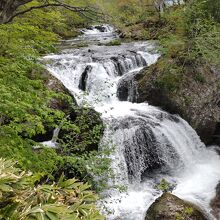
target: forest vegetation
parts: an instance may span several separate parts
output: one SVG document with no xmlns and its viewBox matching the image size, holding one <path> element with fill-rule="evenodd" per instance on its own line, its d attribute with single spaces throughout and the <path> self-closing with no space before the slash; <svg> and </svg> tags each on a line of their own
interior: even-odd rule
<svg viewBox="0 0 220 220">
<path fill-rule="evenodd" d="M 157 81 L 158 86 L 163 87 L 171 91 L 176 91 L 182 82 L 187 69 L 193 66 L 205 66 L 210 65 L 219 67 L 220 63 L 220 1 L 212 0 L 189 0 L 182 4 L 177 3 L 171 7 L 157 8 L 160 1 L 138 0 L 114 0 L 110 1 L 100 0 L 66 0 L 65 6 L 57 7 L 53 4 L 64 4 L 62 1 L 29 0 L 10 12 L 10 15 L 0 14 L 0 135 L 0 186 L 0 219 L 104 219 L 95 208 L 94 203 L 98 197 L 88 189 L 98 190 L 100 186 L 93 182 L 92 174 L 100 175 L 109 170 L 109 160 L 101 156 L 97 148 L 103 132 L 103 126 L 98 114 L 87 108 L 78 107 L 72 97 L 66 92 L 58 92 L 47 87 L 48 75 L 43 65 L 39 60 L 44 55 L 58 51 L 60 40 L 72 38 L 80 34 L 79 29 L 101 21 L 111 23 L 117 27 L 121 37 L 133 40 L 141 39 L 158 41 L 164 58 L 159 62 L 158 70 L 165 72 Z M 39 145 L 39 137 L 46 135 L 62 124 L 61 135 L 59 139 L 60 149 L 52 149 L 42 147 L 36 150 L 32 147 Z M 66 109 L 58 109 L 50 106 L 53 99 L 65 104 Z M 195 80 L 203 83 L 205 78 L 201 75 L 195 75 Z M 51 4 L 51 7 L 38 7 L 43 4 Z M 29 7 L 34 9 L 24 13 Z M 88 114 L 95 116 L 88 118 Z M 2 1 L 0 8 L 4 6 Z M 14 4 L 18 1 L 10 1 Z"/>
</svg>

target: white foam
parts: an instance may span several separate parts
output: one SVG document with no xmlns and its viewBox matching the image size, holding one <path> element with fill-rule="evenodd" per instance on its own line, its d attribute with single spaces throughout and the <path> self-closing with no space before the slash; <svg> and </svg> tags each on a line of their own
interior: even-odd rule
<svg viewBox="0 0 220 220">
<path fill-rule="evenodd" d="M 118 47 L 96 46 L 91 46 L 84 48 L 67 50 L 59 55 L 49 55 L 44 58 L 52 61 L 47 64 L 48 70 L 64 84 L 64 86 L 70 90 L 77 100 L 78 104 L 86 104 L 93 107 L 97 111 L 101 113 L 106 126 L 104 137 L 102 141 L 103 145 L 113 143 L 115 149 L 111 156 L 112 162 L 112 168 L 115 173 L 115 179 L 110 180 L 109 184 L 117 184 L 128 187 L 127 193 L 118 193 L 114 189 L 103 193 L 109 195 L 98 203 L 105 212 L 103 203 L 112 213 L 107 216 L 107 219 L 140 220 L 144 220 L 145 213 L 150 204 L 161 194 L 155 189 L 155 185 L 163 178 L 176 183 L 176 187 L 173 193 L 181 198 L 191 201 L 202 207 L 208 212 L 210 211 L 209 203 L 215 192 L 215 188 L 220 178 L 220 158 L 214 150 L 206 148 L 189 124 L 177 116 L 173 116 L 157 108 L 144 103 L 139 104 L 126 101 L 119 101 L 116 95 L 118 82 L 122 77 L 126 77 L 139 71 L 144 67 L 143 58 L 148 66 L 156 62 L 160 55 L 156 52 L 155 47 L 152 43 L 146 42 L 137 42 L 133 43 L 124 43 Z M 101 33 L 98 29 L 84 30 L 81 39 L 103 39 L 104 34 L 107 39 L 112 39 L 112 28 L 108 27 L 104 33 Z M 146 178 L 141 183 L 142 176 L 149 166 L 154 165 L 155 161 L 152 157 L 158 160 L 158 165 L 161 172 Z M 86 91 L 79 90 L 79 83 L 83 72 L 88 65 L 92 67 L 88 74 L 85 87 Z M 146 148 L 150 148 L 152 155 L 148 157 L 145 152 L 148 152 Z M 112 57 L 119 59 L 118 64 L 116 64 Z M 124 76 L 120 76 L 119 69 L 123 72 Z M 159 162 L 163 164 L 161 168 Z"/>
</svg>

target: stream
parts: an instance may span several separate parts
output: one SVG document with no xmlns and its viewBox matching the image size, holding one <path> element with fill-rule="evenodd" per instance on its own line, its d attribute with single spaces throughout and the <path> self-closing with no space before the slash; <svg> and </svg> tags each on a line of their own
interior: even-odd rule
<svg viewBox="0 0 220 220">
<path fill-rule="evenodd" d="M 160 55 L 157 51 L 155 43 L 144 41 L 126 42 L 116 46 L 107 46 L 107 43 L 118 38 L 113 28 L 107 24 L 82 30 L 83 34 L 77 38 L 63 42 L 64 48 L 60 54 L 52 54 L 43 58 L 47 61 L 47 68 L 74 96 L 78 104 L 92 106 L 96 111 L 101 113 L 102 120 L 106 126 L 103 139 L 100 144 L 100 151 L 103 145 L 114 145 L 111 156 L 111 166 L 115 177 L 109 180 L 109 185 L 119 185 L 127 188 L 126 192 L 120 192 L 116 189 L 107 190 L 102 194 L 103 198 L 98 204 L 103 210 L 108 219 L 137 220 L 144 220 L 146 211 L 149 207 L 161 193 L 155 186 L 164 178 L 173 185 L 173 194 L 183 199 L 190 201 L 199 206 L 210 215 L 210 220 L 215 218 L 211 216 L 209 202 L 215 195 L 215 188 L 220 178 L 220 160 L 219 156 L 212 147 L 207 148 L 201 141 L 199 137 L 189 124 L 177 115 L 172 115 L 147 103 L 133 103 L 128 100 L 134 100 L 138 94 L 135 83 L 131 80 L 127 83 L 126 81 L 146 67 L 156 62 Z M 122 102 L 118 97 L 120 87 L 128 83 L 127 90 Z M 81 43 L 88 45 L 76 48 Z"/>
</svg>

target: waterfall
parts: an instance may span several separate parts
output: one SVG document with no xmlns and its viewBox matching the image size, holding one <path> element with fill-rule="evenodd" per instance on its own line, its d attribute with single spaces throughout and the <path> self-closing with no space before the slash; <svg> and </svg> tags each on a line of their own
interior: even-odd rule
<svg viewBox="0 0 220 220">
<path fill-rule="evenodd" d="M 54 148 L 54 149 L 58 148 L 57 139 L 58 141 L 58 136 L 62 127 L 64 123 L 64 118 L 59 125 L 58 127 L 53 130 L 53 135 L 51 140 L 42 142 L 41 143 L 44 147 L 49 148 Z M 33 147 L 36 149 L 40 147 L 38 146 Z"/>
<path fill-rule="evenodd" d="M 100 203 L 100 207 L 104 203 L 112 213 L 107 215 L 107 219 L 121 218 L 128 220 L 144 219 L 145 212 L 150 205 L 160 194 L 155 186 L 163 177 L 175 184 L 175 189 L 173 193 L 182 198 L 193 202 L 209 211 L 209 203 L 214 194 L 214 190 L 220 178 L 220 162 L 219 157 L 213 149 L 207 149 L 198 136 L 188 123 L 176 115 L 172 115 L 156 107 L 143 103 L 138 104 L 129 102 L 137 95 L 135 82 L 131 80 L 134 75 L 138 74 L 143 68 L 156 62 L 159 57 L 153 42 L 135 42 L 123 43 L 118 46 L 111 46 L 99 45 L 93 42 L 107 42 L 118 37 L 111 26 L 96 26 L 83 30 L 83 35 L 66 43 L 71 45 L 80 41 L 86 41 L 90 46 L 78 49 L 68 49 L 57 55 L 49 55 L 43 58 L 49 61 L 46 68 L 64 84 L 64 85 L 74 96 L 79 105 L 89 105 L 101 114 L 106 127 L 100 147 L 111 143 L 114 147 L 111 157 L 111 164 L 114 174 L 114 178 L 110 180 L 109 184 L 127 186 L 127 193 L 119 193 L 114 189 L 104 192 L 105 197 Z"/>
</svg>

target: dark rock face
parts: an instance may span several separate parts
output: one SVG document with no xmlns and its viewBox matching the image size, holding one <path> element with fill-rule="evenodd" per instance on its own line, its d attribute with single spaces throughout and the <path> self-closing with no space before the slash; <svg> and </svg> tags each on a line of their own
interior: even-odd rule
<svg viewBox="0 0 220 220">
<path fill-rule="evenodd" d="M 117 97 L 118 97 L 120 101 L 126 101 L 128 100 L 129 86 L 127 82 L 128 81 L 120 81 L 118 85 L 117 93 Z"/>
<path fill-rule="evenodd" d="M 179 198 L 169 193 L 164 193 L 160 198 L 156 199 L 156 201 L 151 205 L 146 214 L 145 220 L 174 220 L 178 219 L 185 220 L 206 220 L 208 219 L 202 212 L 199 208 L 194 205 Z"/>
<path fill-rule="evenodd" d="M 119 57 L 111 57 L 111 60 L 113 60 L 115 65 L 115 67 L 119 76 L 122 76 L 124 73 L 123 67 L 120 63 L 119 61 Z"/>
<path fill-rule="evenodd" d="M 212 200 L 210 204 L 212 208 L 212 214 L 218 219 L 220 219 L 220 181 L 216 188 L 216 195 L 214 199 Z"/>
<path fill-rule="evenodd" d="M 158 83 L 162 77 L 166 74 L 161 64 L 161 58 L 157 63 L 143 70 L 141 74 L 134 77 L 137 82 L 137 88 L 138 97 L 132 102 L 142 102 L 147 101 L 150 105 L 158 106 L 171 113 L 178 114 L 187 121 L 196 130 L 202 141 L 208 144 L 215 143 L 220 144 L 220 109 L 219 105 L 220 99 L 220 69 L 212 68 L 206 66 L 196 67 L 189 67 L 185 70 L 184 75 L 180 82 L 181 82 L 175 90 L 171 91 Z M 202 77 L 202 82 L 195 78 L 196 74 Z"/>
<path fill-rule="evenodd" d="M 129 75 L 121 78 L 118 84 L 117 93 L 117 97 L 118 97 L 120 101 L 132 101 L 136 99 L 137 95 L 136 86 L 136 82 L 133 80 L 136 73 L 134 71 L 133 75 Z"/>
<path fill-rule="evenodd" d="M 47 71 L 45 71 L 45 80 L 44 84 L 46 88 L 55 92 L 58 94 L 65 94 L 72 97 L 73 103 L 77 104 L 74 98 L 71 94 L 58 79 L 53 76 Z M 64 98 L 62 96 L 58 96 L 53 98 L 52 98 L 49 103 L 48 107 L 58 110 L 63 111 L 66 115 L 70 115 L 71 118 L 75 118 L 76 116 L 75 112 L 73 115 L 73 112 L 69 102 Z"/>
<path fill-rule="evenodd" d="M 45 87 L 56 92 L 70 93 L 68 91 L 60 81 L 52 75 L 46 70 L 45 70 L 42 76 L 43 80 L 44 78 L 44 83 Z"/>
<path fill-rule="evenodd" d="M 88 65 L 83 72 L 80 79 L 79 88 L 80 89 L 83 91 L 86 91 L 86 88 L 89 71 L 90 73 L 92 69 L 92 66 Z"/>
<path fill-rule="evenodd" d="M 95 26 L 96 30 L 97 29 L 101 32 L 106 32 L 107 31 L 105 26 L 99 25 Z"/>
<path fill-rule="evenodd" d="M 216 128 L 213 138 L 214 138 L 214 143 L 215 143 L 220 146 L 220 122 L 218 122 Z"/>
</svg>

